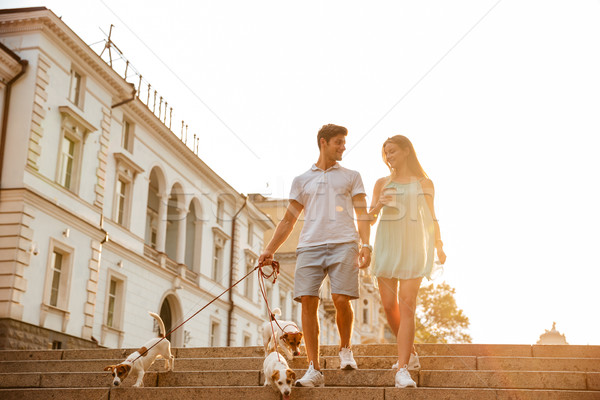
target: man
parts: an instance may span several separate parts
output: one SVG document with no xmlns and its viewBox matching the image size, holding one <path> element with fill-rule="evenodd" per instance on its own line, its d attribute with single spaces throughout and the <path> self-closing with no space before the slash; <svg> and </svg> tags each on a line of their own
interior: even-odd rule
<svg viewBox="0 0 600 400">
<path fill-rule="evenodd" d="M 336 310 L 336 322 L 339 332 L 341 369 L 357 369 L 350 347 L 354 316 L 350 300 L 359 298 L 359 268 L 367 268 L 370 263 L 372 248 L 369 244 L 370 230 L 364 187 L 359 173 L 342 167 L 338 164 L 345 149 L 346 128 L 329 123 L 320 129 L 317 138 L 320 152 L 318 160 L 311 169 L 294 179 L 290 194 L 290 203 L 282 220 L 278 225 L 271 240 L 259 258 L 259 265 L 269 265 L 273 259 L 273 255 L 290 234 L 300 214 L 304 209 L 305 219 L 298 245 L 294 287 L 294 300 L 302 303 L 302 325 L 309 367 L 305 375 L 296 382 L 296 386 L 324 387 L 324 378 L 319 366 L 319 322 L 318 317 L 319 289 L 326 275 L 330 278 L 332 297 Z M 358 233 L 354 222 L 354 211 L 357 217 Z M 359 250 L 359 239 L 362 244 Z"/>
</svg>

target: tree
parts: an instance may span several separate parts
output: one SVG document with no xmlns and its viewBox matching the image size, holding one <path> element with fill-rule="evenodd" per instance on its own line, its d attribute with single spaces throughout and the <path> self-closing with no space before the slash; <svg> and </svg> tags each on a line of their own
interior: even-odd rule
<svg viewBox="0 0 600 400">
<path fill-rule="evenodd" d="M 415 342 L 420 343 L 471 343 L 473 338 L 466 332 L 470 323 L 468 317 L 457 306 L 454 296 L 456 290 L 446 283 L 443 282 L 437 285 L 432 284 L 422 287 L 419 291 L 416 312 L 416 319 Z"/>
</svg>

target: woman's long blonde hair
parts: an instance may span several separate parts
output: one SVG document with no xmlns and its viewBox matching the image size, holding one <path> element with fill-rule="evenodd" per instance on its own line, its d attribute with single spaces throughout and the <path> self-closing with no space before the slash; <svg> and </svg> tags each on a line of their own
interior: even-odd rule
<svg viewBox="0 0 600 400">
<path fill-rule="evenodd" d="M 429 178 L 419 162 L 417 157 L 413 146 L 410 140 L 406 137 L 402 135 L 395 135 L 395 136 L 388 138 L 384 143 L 382 147 L 382 157 L 384 162 L 388 167 L 390 169 L 390 173 L 392 173 L 393 169 L 387 160 L 385 152 L 385 148 L 386 144 L 390 143 L 395 144 L 402 149 L 409 149 L 408 159 L 407 161 L 409 170 L 416 176 L 420 178 Z"/>
</svg>

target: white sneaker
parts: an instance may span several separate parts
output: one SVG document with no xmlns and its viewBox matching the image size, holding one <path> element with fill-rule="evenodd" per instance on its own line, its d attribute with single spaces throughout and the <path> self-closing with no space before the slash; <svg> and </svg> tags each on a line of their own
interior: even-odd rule
<svg viewBox="0 0 600 400">
<path fill-rule="evenodd" d="M 312 361 L 311 361 L 308 368 L 306 372 L 302 378 L 296 381 L 295 385 L 301 387 L 324 387 L 324 377 L 322 372 L 315 369 Z"/>
<path fill-rule="evenodd" d="M 348 348 L 342 348 L 340 352 L 339 351 L 340 363 L 340 369 L 345 370 L 357 370 L 358 368 L 356 363 L 354 359 L 352 351 Z"/>
<path fill-rule="evenodd" d="M 416 388 L 417 386 L 407 369 L 407 365 L 403 366 L 405 367 L 399 369 L 395 376 L 395 387 L 397 388 L 401 388 L 412 387 Z"/>
<path fill-rule="evenodd" d="M 415 354 L 411 353 L 410 356 L 407 368 L 409 370 L 417 370 L 421 369 L 420 361 L 419 360 L 418 355 L 415 351 Z M 393 371 L 394 370 L 398 369 L 399 365 L 398 361 L 396 361 L 396 362 L 392 367 Z"/>
</svg>

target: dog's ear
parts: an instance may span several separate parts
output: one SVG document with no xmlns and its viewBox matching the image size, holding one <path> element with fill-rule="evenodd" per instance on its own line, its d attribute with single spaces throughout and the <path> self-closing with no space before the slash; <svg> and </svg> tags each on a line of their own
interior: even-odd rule
<svg viewBox="0 0 600 400">
<path fill-rule="evenodd" d="M 131 369 L 131 365 L 120 365 L 116 366 L 117 375 L 123 379 L 128 376 L 129 373 Z"/>
<path fill-rule="evenodd" d="M 299 340 L 301 340 L 303 336 L 303 333 L 302 332 L 298 332 Z"/>
<path fill-rule="evenodd" d="M 281 337 L 281 339 L 285 341 L 287 343 L 289 343 L 288 338 L 289 337 L 288 333 L 284 333 Z"/>
<path fill-rule="evenodd" d="M 294 371 L 290 369 L 287 369 L 286 372 L 287 379 L 291 380 L 292 382 L 295 381 L 296 375 Z"/>
<path fill-rule="evenodd" d="M 272 374 L 271 378 L 273 379 L 271 380 L 275 382 L 279 380 L 280 375 L 278 370 L 275 370 Z"/>
<path fill-rule="evenodd" d="M 113 371 L 116 366 L 114 365 L 108 365 L 110 366 L 106 366 L 104 369 L 104 371 Z"/>
</svg>

